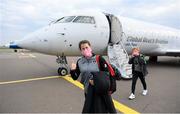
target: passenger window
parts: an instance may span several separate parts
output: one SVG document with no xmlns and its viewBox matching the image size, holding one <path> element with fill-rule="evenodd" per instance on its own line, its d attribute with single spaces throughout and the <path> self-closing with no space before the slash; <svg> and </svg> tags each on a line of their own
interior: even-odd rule
<svg viewBox="0 0 180 114">
<path fill-rule="evenodd" d="M 66 16 L 68 17 L 63 17 L 57 20 L 55 23 L 67 23 L 72 21 L 75 17 L 76 16 Z"/>
<path fill-rule="evenodd" d="M 93 17 L 89 16 L 80 16 L 76 17 L 73 21 L 75 23 L 86 23 L 95 24 L 95 21 Z"/>
</svg>

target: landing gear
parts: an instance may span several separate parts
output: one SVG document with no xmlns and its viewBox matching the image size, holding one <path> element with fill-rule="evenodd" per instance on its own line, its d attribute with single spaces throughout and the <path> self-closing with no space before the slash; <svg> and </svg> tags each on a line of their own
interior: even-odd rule
<svg viewBox="0 0 180 114">
<path fill-rule="evenodd" d="M 150 56 L 149 58 L 149 62 L 155 63 L 155 61 L 156 63 L 158 59 L 157 56 Z"/>
<path fill-rule="evenodd" d="M 57 56 L 58 58 L 56 60 L 57 63 L 61 65 L 60 66 L 58 69 L 58 73 L 60 76 L 64 76 L 68 74 L 69 74 L 70 71 L 68 65 L 67 66 L 67 61 L 66 56 Z"/>
<path fill-rule="evenodd" d="M 68 74 L 68 70 L 67 69 L 63 67 L 59 67 L 58 69 L 58 73 L 60 76 L 64 76 Z"/>
</svg>

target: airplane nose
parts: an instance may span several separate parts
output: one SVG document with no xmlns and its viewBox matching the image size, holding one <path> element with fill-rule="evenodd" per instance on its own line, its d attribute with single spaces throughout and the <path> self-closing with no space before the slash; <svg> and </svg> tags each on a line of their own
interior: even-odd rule
<svg viewBox="0 0 180 114">
<path fill-rule="evenodd" d="M 21 47 L 25 47 L 24 46 L 26 42 L 23 40 L 20 41 L 16 44 Z"/>
<path fill-rule="evenodd" d="M 25 36 L 23 39 L 19 40 L 17 40 L 19 41 L 15 43 L 20 47 L 24 48 L 25 49 L 32 50 L 36 49 L 37 42 L 38 44 L 39 42 L 39 36 L 41 39 L 42 34 L 41 36 L 41 30 L 38 30 Z"/>
<path fill-rule="evenodd" d="M 30 49 L 34 47 L 35 45 L 35 43 L 32 43 L 34 42 L 28 39 L 24 39 L 22 40 L 21 40 L 17 42 L 17 46 L 21 47 L 25 49 Z"/>
</svg>

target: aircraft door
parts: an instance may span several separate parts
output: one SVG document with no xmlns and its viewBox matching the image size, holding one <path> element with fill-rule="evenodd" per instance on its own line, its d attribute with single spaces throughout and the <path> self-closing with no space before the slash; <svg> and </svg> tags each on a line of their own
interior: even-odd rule
<svg viewBox="0 0 180 114">
<path fill-rule="evenodd" d="M 114 44 L 119 42 L 122 41 L 123 32 L 122 27 L 122 25 L 118 18 L 116 16 L 109 14 L 107 15 L 106 15 L 109 21 L 111 31 L 110 29 L 111 33 L 110 34 L 110 38 L 109 42 Z"/>
</svg>

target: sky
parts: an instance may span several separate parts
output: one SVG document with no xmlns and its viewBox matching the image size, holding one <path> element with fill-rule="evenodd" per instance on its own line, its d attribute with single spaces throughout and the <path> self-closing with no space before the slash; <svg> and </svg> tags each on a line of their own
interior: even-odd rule
<svg viewBox="0 0 180 114">
<path fill-rule="evenodd" d="M 28 34 L 42 27 L 48 25 L 52 21 L 61 17 L 66 14 L 75 12 L 81 10 L 96 10 L 104 12 L 111 13 L 115 15 L 119 15 L 144 21 L 162 25 L 180 29 L 180 0 L 0 0 L 0 45 L 3 45 L 12 41 L 21 39 Z"/>
</svg>

